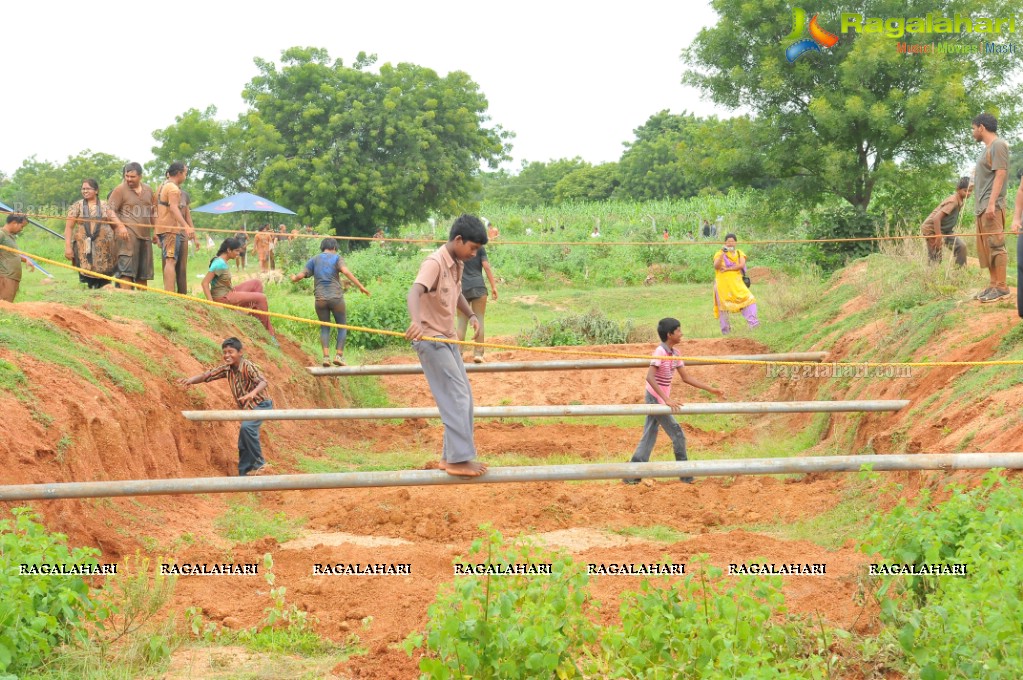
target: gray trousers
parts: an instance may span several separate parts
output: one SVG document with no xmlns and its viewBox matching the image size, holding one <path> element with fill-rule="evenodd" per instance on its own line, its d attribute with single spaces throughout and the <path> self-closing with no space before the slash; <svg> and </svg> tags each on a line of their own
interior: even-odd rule
<svg viewBox="0 0 1023 680">
<path fill-rule="evenodd" d="M 257 469 L 265 464 L 261 448 L 259 437 L 260 428 L 263 423 L 262 419 L 257 421 L 241 421 L 238 440 L 239 458 L 239 476 L 246 476 L 248 472 Z M 255 410 L 267 410 L 272 408 L 272 402 L 269 398 L 253 406 Z"/>
<path fill-rule="evenodd" d="M 460 463 L 472 460 L 476 457 L 474 438 L 474 409 L 471 389 L 458 346 L 453 344 L 424 341 L 413 342 L 432 393 L 437 404 L 444 427 L 442 460 L 449 463 Z"/>
<path fill-rule="evenodd" d="M 672 415 L 646 415 L 642 437 L 630 462 L 648 462 L 658 435 L 658 427 L 663 428 L 672 441 L 676 461 L 686 461 L 687 457 L 685 436 L 681 427 Z M 658 398 L 645 391 L 645 404 L 659 404 Z"/>
</svg>

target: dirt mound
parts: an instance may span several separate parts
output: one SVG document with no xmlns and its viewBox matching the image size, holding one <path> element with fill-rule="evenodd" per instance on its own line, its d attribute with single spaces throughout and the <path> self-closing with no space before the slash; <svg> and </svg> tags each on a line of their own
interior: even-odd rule
<svg viewBox="0 0 1023 680">
<path fill-rule="evenodd" d="M 106 319 L 90 312 L 47 302 L 6 306 L 1 311 L 46 321 L 69 335 L 87 354 L 128 368 L 141 383 L 141 392 L 124 390 L 99 366 L 93 366 L 96 385 L 66 367 L 0 347 L 0 357 L 18 367 L 27 378 L 23 398 L 10 393 L 0 395 L 0 460 L 6 484 L 37 484 L 47 482 L 222 476 L 237 473 L 237 426 L 229 423 L 192 423 L 180 417 L 180 410 L 237 408 L 225 381 L 184 389 L 173 383 L 176 377 L 196 374 L 206 369 L 186 349 L 171 343 L 143 322 Z M 169 540 L 204 525 L 203 517 L 222 505 L 224 501 L 155 496 L 142 502 L 131 499 L 105 499 L 36 503 L 50 527 L 69 535 L 74 543 L 100 546 L 106 558 L 115 559 L 139 546 L 132 528 L 158 540 Z M 332 394 L 301 368 L 308 360 L 293 343 L 284 341 L 284 357 L 268 354 L 260 340 L 248 340 L 240 330 L 213 323 L 218 338 L 236 335 L 245 342 L 247 355 L 261 367 L 271 384 L 271 396 L 279 406 L 326 402 L 342 405 L 337 394 Z M 280 423 L 274 424 L 265 455 L 272 459 L 284 456 L 290 442 L 306 438 L 299 423 Z M 112 347 L 96 338 L 115 338 L 122 343 Z M 138 359 L 143 354 L 151 360 L 148 364 Z"/>
<path fill-rule="evenodd" d="M 810 542 L 780 538 L 768 527 L 805 521 L 835 508 L 847 487 L 848 477 L 812 475 L 799 478 L 706 478 L 689 485 L 673 480 L 648 481 L 634 487 L 612 482 L 420 487 L 265 493 L 258 498 L 264 511 L 307 519 L 301 537 L 281 545 L 269 538 L 238 545 L 221 537 L 212 524 L 226 509 L 226 497 L 197 496 L 34 503 L 51 528 L 69 534 L 73 544 L 98 546 L 110 561 L 143 546 L 151 554 L 171 552 L 177 562 L 261 562 L 264 552 L 273 554 L 278 585 L 287 585 L 289 601 L 318 618 L 317 631 L 341 643 L 357 634 L 370 653 L 335 667 L 338 677 L 414 678 L 418 663 L 395 646 L 411 632 L 423 628 L 438 587 L 454 578 L 451 564 L 488 523 L 507 535 L 528 534 L 588 562 L 688 561 L 705 552 L 715 566 L 755 560 L 828 564 L 825 577 L 786 577 L 784 588 L 792 609 L 843 627 L 869 632 L 876 625 L 878 612 L 856 606 L 854 595 L 866 559 L 847 545 L 832 551 Z M 0 462 L 10 483 L 233 475 L 236 463 L 236 424 L 187 423 L 180 410 L 235 407 L 225 382 L 183 390 L 172 379 L 204 369 L 188 348 L 174 344 L 143 321 L 112 319 L 55 304 L 0 305 L 0 316 L 17 314 L 47 321 L 96 356 L 130 368 L 142 391 L 125 390 L 97 364 L 94 383 L 44 357 L 26 356 L 0 344 L 0 358 L 17 366 L 28 380 L 20 392 L 0 395 Z M 847 398 L 908 398 L 927 407 L 894 414 L 833 417 L 825 429 L 826 440 L 852 442 L 849 452 L 952 451 L 974 441 L 978 450 L 1012 450 L 1023 432 L 1015 416 L 1023 404 L 1023 385 L 1009 386 L 984 400 L 958 398 L 946 387 L 967 370 L 960 367 L 915 370 L 908 378 L 848 383 L 826 377 L 765 382 L 761 366 L 691 367 L 694 375 L 724 388 L 729 400 Z M 434 421 L 411 420 L 399 424 L 359 421 L 322 425 L 275 421 L 263 428 L 266 452 L 282 472 L 295 472 L 299 455 L 328 460 L 323 450 L 333 446 L 375 453 L 406 452 L 417 467 L 440 451 L 444 429 Z M 566 455 L 594 462 L 627 461 L 638 439 L 640 428 L 591 423 L 519 422 L 480 419 L 476 424 L 478 445 L 483 455 L 517 454 L 543 465 Z M 481 405 L 642 403 L 642 370 L 606 370 L 472 375 L 475 402 Z M 216 622 L 233 629 L 257 624 L 270 601 L 263 577 L 226 576 L 217 578 L 181 577 L 173 607 L 200 606 Z M 266 371 L 278 407 L 344 407 L 340 379 L 315 379 L 304 370 L 310 358 L 285 340 L 283 354 L 243 337 L 251 357 Z M 918 358 L 968 360 L 991 358 L 1014 319 L 1012 310 L 995 310 L 948 331 L 917 352 Z M 755 417 L 735 432 L 717 432 L 682 422 L 694 459 L 709 447 L 754 442 L 781 427 L 800 432 L 814 416 Z M 854 360 L 861 348 L 886 342 L 892 322 L 879 320 L 821 343 L 835 361 Z M 399 405 L 430 406 L 434 403 L 423 376 L 381 377 L 388 399 Z M 356 577 L 314 575 L 315 564 L 360 563 L 411 564 L 412 575 Z M 683 355 L 750 354 L 768 351 L 752 338 L 684 340 Z M 596 578 L 592 585 L 606 623 L 615 623 L 619 593 L 637 584 L 632 578 Z M 488 352 L 487 361 L 528 361 L 571 358 L 550 352 L 516 351 Z M 215 339 L 243 333 L 218 317 L 205 318 L 195 332 Z M 613 355 L 650 353 L 651 344 L 584 348 Z M 906 474 L 893 478 L 918 487 L 946 477 Z M 709 396 L 682 385 L 678 392 L 685 401 L 707 401 Z M 662 436 L 654 459 L 670 460 L 670 443 Z M 846 316 L 868 308 L 861 296 L 841 310 Z M 388 363 L 414 362 L 412 352 L 389 358 Z M 853 266 L 841 276 L 849 281 L 866 273 Z"/>
</svg>

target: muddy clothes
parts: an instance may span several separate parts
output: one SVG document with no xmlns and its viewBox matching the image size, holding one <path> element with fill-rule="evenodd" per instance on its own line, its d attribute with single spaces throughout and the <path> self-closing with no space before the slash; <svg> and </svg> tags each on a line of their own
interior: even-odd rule
<svg viewBox="0 0 1023 680">
<path fill-rule="evenodd" d="M 16 253 L 0 249 L 0 277 L 8 279 L 13 281 L 20 282 L 22 278 L 22 263 L 21 256 Z M 14 236 L 0 228 L 0 245 L 9 248 L 17 249 L 17 244 Z"/>
<path fill-rule="evenodd" d="M 155 224 L 155 234 L 160 235 L 166 233 L 183 233 L 170 206 L 177 205 L 183 217 L 187 208 L 184 194 L 175 182 L 167 181 L 160 187 L 157 197 L 158 201 Z"/>
<path fill-rule="evenodd" d="M 463 265 L 450 255 L 446 246 L 442 246 L 423 261 L 414 283 L 424 286 L 426 290 L 420 298 L 420 308 L 421 324 L 425 336 L 438 336 L 450 339 L 457 337 L 455 331 L 455 315 L 461 291 Z"/>
<path fill-rule="evenodd" d="M 148 185 L 142 184 L 138 193 L 123 183 L 115 187 L 108 200 L 110 207 L 118 216 L 122 223 L 138 238 L 151 239 L 153 234 L 152 224 L 156 211 L 156 200 L 154 192 Z"/>
<path fill-rule="evenodd" d="M 201 382 L 206 382 L 227 378 L 233 396 L 240 407 L 248 409 L 252 409 L 254 404 L 250 401 L 247 406 L 242 404 L 241 398 L 252 391 L 263 379 L 259 368 L 252 361 L 242 358 L 237 368 L 225 364 L 204 373 Z M 266 388 L 259 396 L 266 398 Z"/>
<path fill-rule="evenodd" d="M 314 279 L 314 299 L 319 300 L 331 300 L 343 297 L 343 290 L 339 276 L 345 261 L 336 253 L 321 252 L 320 254 L 310 259 L 305 266 L 305 275 Z"/>
<path fill-rule="evenodd" d="M 992 193 L 995 175 L 998 170 L 1004 170 L 1008 173 L 1009 163 L 1009 146 L 1002 138 L 995 138 L 992 143 L 984 148 L 977 160 L 975 174 L 975 214 L 979 215 L 986 210 L 991 200 L 994 199 L 996 209 L 1005 210 L 1008 178 L 1003 183 L 998 196 L 992 197 Z"/>
<path fill-rule="evenodd" d="M 270 251 L 273 235 L 269 232 L 265 231 L 261 231 L 256 233 L 254 240 L 258 257 L 262 260 L 266 258 Z"/>
<path fill-rule="evenodd" d="M 215 257 L 211 263 L 208 271 L 212 272 L 214 275 L 210 283 L 211 295 L 214 300 L 226 297 L 233 290 L 231 275 L 227 262 L 220 257 Z"/>
<path fill-rule="evenodd" d="M 924 222 L 921 228 L 923 236 L 935 236 L 939 233 L 946 236 L 952 235 L 958 223 L 962 202 L 957 194 L 953 194 L 941 202 L 932 212 Z"/>
<path fill-rule="evenodd" d="M 138 281 L 147 281 L 154 278 L 151 241 L 153 233 L 152 225 L 155 214 L 155 196 L 151 188 L 142 184 L 138 193 L 123 183 L 115 187 L 108 200 L 110 207 L 130 232 L 127 242 L 118 240 L 118 261 L 115 273 L 119 278 L 126 278 Z"/>
<path fill-rule="evenodd" d="M 106 220 L 109 208 L 104 200 L 92 205 L 85 205 L 84 199 L 71 204 L 67 217 L 76 221 L 72 234 L 73 262 L 75 266 L 100 274 L 112 275 L 116 269 L 118 249 L 112 226 L 99 220 Z M 106 280 L 94 278 L 79 274 L 81 282 L 106 284 Z"/>
</svg>

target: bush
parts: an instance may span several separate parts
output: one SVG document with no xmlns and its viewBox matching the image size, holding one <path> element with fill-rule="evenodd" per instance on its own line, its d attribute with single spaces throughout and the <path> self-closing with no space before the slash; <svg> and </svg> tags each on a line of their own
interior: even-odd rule
<svg viewBox="0 0 1023 680">
<path fill-rule="evenodd" d="M 877 235 L 877 227 L 880 222 L 878 217 L 849 206 L 825 209 L 816 213 L 812 226 L 807 237 L 811 239 L 848 238 L 873 237 Z M 815 263 L 819 265 L 826 273 L 843 267 L 848 260 L 865 256 L 877 250 L 877 241 L 849 241 L 811 244 L 810 250 Z"/>
<path fill-rule="evenodd" d="M 96 565 L 99 551 L 91 548 L 69 549 L 65 535 L 48 532 L 29 508 L 14 508 L 14 520 L 0 520 L 0 672 L 17 673 L 36 667 L 44 661 L 57 646 L 84 635 L 83 624 L 88 621 L 94 607 L 88 583 L 80 576 L 20 576 L 20 565 L 58 564 L 77 565 Z"/>
<path fill-rule="evenodd" d="M 412 635 L 405 641 L 407 653 L 424 645 L 431 655 L 421 659 L 420 668 L 428 678 L 551 678 L 577 677 L 580 673 L 579 663 L 596 640 L 596 626 L 587 618 L 592 605 L 587 591 L 588 577 L 584 568 L 566 555 L 544 551 L 521 539 L 507 545 L 500 533 L 491 529 L 485 539 L 473 542 L 469 556 L 484 555 L 486 565 L 523 564 L 551 564 L 552 575 L 460 576 L 442 588 L 435 603 L 430 606 L 426 635 Z M 460 564 L 474 564 L 476 560 L 464 561 Z"/>
<path fill-rule="evenodd" d="M 980 487 L 970 490 L 957 485 L 947 487 L 952 496 L 942 504 L 932 507 L 930 493 L 925 489 L 912 504 L 903 499 L 893 511 L 875 520 L 860 549 L 869 554 L 879 554 L 886 564 L 967 564 L 968 577 L 926 575 L 914 576 L 875 576 L 874 587 L 888 638 L 895 637 L 906 655 L 906 672 L 910 677 L 1012 679 L 1023 677 L 1023 616 L 1023 566 L 1018 559 L 1023 552 L 1023 487 L 993 471 L 986 474 Z"/>
<path fill-rule="evenodd" d="M 679 581 L 664 576 L 656 585 L 644 579 L 638 592 L 623 593 L 621 611 L 622 626 L 605 633 L 603 647 L 610 664 L 610 677 L 621 678 L 791 678 L 826 677 L 825 661 L 814 650 L 819 647 L 805 622 L 786 616 L 781 577 L 722 579 L 722 570 L 707 565 L 705 558 L 694 561 L 697 572 Z"/>
<path fill-rule="evenodd" d="M 518 338 L 519 344 L 529 347 L 543 347 L 620 344 L 628 342 L 633 329 L 632 321 L 620 322 L 612 320 L 598 310 L 591 310 L 588 314 L 568 315 L 551 321 L 539 323 Z"/>
<path fill-rule="evenodd" d="M 589 577 L 584 567 L 563 554 L 543 551 L 520 539 L 509 545 L 497 531 L 489 530 L 485 539 L 475 541 L 469 556 L 486 554 L 485 565 L 550 563 L 553 575 L 456 576 L 455 581 L 442 587 L 436 601 L 430 607 L 426 634 L 413 633 L 403 644 L 409 654 L 424 647 L 427 654 L 420 661 L 420 670 L 430 679 L 467 678 L 510 679 L 594 677 L 609 678 L 787 678 L 830 677 L 832 669 L 822 655 L 830 644 L 828 629 L 787 615 L 778 577 L 745 577 L 724 581 L 720 569 L 707 566 L 705 554 L 693 560 L 699 572 L 682 578 L 642 579 L 638 593 L 624 592 L 621 610 L 622 626 L 601 626 L 593 622 L 597 611 L 588 591 Z"/>
</svg>

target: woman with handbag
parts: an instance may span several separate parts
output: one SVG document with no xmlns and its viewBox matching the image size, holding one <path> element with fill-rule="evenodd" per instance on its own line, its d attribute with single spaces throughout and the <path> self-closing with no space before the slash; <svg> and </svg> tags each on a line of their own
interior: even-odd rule
<svg viewBox="0 0 1023 680">
<path fill-rule="evenodd" d="M 725 236 L 725 243 L 722 249 L 715 254 L 713 260 L 715 272 L 714 295 L 714 316 L 719 319 L 722 334 L 728 334 L 731 329 L 728 318 L 729 313 L 740 312 L 751 329 L 759 325 L 756 301 L 749 288 L 750 282 L 746 272 L 746 254 L 737 249 L 737 237 L 733 232 Z"/>
<path fill-rule="evenodd" d="M 99 185 L 96 179 L 89 178 L 82 182 L 81 190 L 82 200 L 74 202 L 69 209 L 65 229 L 65 257 L 77 267 L 99 274 L 110 276 L 115 272 L 118 251 L 111 222 L 116 218 L 106 202 L 99 199 Z M 101 288 L 111 282 L 109 280 L 79 273 L 79 280 L 91 289 Z"/>
</svg>

